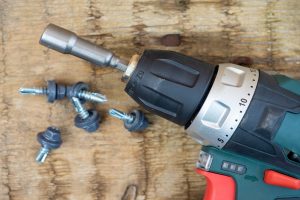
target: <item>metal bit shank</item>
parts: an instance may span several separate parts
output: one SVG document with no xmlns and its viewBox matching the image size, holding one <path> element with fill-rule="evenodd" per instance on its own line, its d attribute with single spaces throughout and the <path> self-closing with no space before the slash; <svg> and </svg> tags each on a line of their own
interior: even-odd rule
<svg viewBox="0 0 300 200">
<path fill-rule="evenodd" d="M 40 44 L 65 54 L 71 54 L 75 56 L 79 57 L 92 63 L 97 65 L 114 67 L 120 70 L 125 71 L 127 67 L 124 61 L 122 61 L 118 58 L 111 52 L 105 49 L 79 37 L 74 33 L 70 31 L 60 27 L 53 24 L 49 24 L 46 28 L 40 39 Z"/>
</svg>

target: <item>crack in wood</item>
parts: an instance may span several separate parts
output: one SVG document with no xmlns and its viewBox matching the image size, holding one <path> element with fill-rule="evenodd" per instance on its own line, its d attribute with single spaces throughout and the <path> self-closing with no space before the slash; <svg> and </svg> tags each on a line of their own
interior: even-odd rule
<svg viewBox="0 0 300 200">
<path fill-rule="evenodd" d="M 275 20 L 275 15 L 274 11 L 273 11 L 276 5 L 277 0 L 269 0 L 267 1 L 266 12 L 266 27 L 268 30 L 269 36 L 268 34 L 269 39 L 268 46 L 267 52 L 268 50 L 268 67 L 273 70 L 275 71 L 276 70 L 274 64 L 275 63 L 274 58 L 274 42 L 276 41 L 274 32 L 275 28 L 274 27 Z"/>
<path fill-rule="evenodd" d="M 11 183 L 10 177 L 12 176 L 10 169 L 9 162 L 9 154 L 7 150 L 7 147 L 8 145 L 6 132 L 5 132 L 1 134 L 3 134 L 4 140 L 3 145 L 5 150 L 1 152 L 3 158 L 2 162 L 1 179 L 2 185 L 7 189 L 6 196 L 7 194 L 8 199 L 13 199 L 12 189 L 10 185 Z M 5 194 L 1 194 L 4 195 L 6 195 Z M 0 197 L 2 198 L 1 195 Z"/>
<path fill-rule="evenodd" d="M 142 146 L 143 150 L 143 160 L 144 166 L 145 180 L 144 178 L 145 184 L 145 190 L 143 192 L 145 196 L 145 199 L 143 200 L 148 200 L 147 193 L 148 193 L 148 189 L 149 185 L 148 186 L 149 178 L 149 166 L 147 162 L 148 162 L 147 159 L 148 158 L 147 155 L 147 147 L 146 149 L 147 141 L 144 133 L 143 138 L 143 142 Z"/>
<path fill-rule="evenodd" d="M 233 37 L 237 37 L 237 33 L 239 32 L 240 22 L 238 21 L 237 14 L 235 11 L 232 11 L 232 7 L 236 6 L 237 2 L 236 0 L 225 0 L 227 1 L 223 1 L 223 5 L 222 5 L 224 16 L 225 14 L 225 20 L 221 25 L 223 29 L 222 33 L 224 34 L 226 39 L 225 41 L 226 49 L 225 53 L 227 61 L 232 55 L 232 52 L 234 45 L 232 44 L 233 40 L 232 36 Z M 233 35 L 231 34 L 234 33 Z"/>
<path fill-rule="evenodd" d="M 138 2 L 133 2 L 133 7 L 132 5 L 133 12 L 132 10 L 133 16 L 133 20 L 135 23 L 136 24 L 131 27 L 134 29 L 134 36 L 132 42 L 137 50 L 137 52 L 140 48 L 145 46 L 144 40 L 144 36 L 148 33 L 145 30 L 146 26 L 147 27 L 143 22 L 143 20 L 141 16 L 140 17 L 140 13 L 143 13 L 145 8 L 144 5 Z"/>
<path fill-rule="evenodd" d="M 2 199 L 2 195 L 6 195 L 9 199 L 13 199 L 13 195 L 12 193 L 13 191 L 11 185 L 11 178 L 13 174 L 11 173 L 10 166 L 9 158 L 8 143 L 8 138 L 7 138 L 9 133 L 6 126 L 9 121 L 9 103 L 6 98 L 4 92 L 1 87 L 1 93 L 0 91 L 1 97 L 1 105 L 2 103 L 3 107 L 1 110 L 1 120 L 3 123 L 2 128 L 3 132 L 0 133 L 3 139 L 1 141 L 1 145 L 3 149 L 0 153 L 1 153 L 2 160 L 1 173 L 1 179 L 0 181 L 3 187 L 7 188 L 7 192 L 3 194 L 3 192 L 0 197 Z M 1 84 L 5 84 L 6 82 L 5 78 L 7 77 L 7 69 L 6 56 L 7 58 L 6 51 L 6 41 L 5 24 L 4 20 L 6 16 L 4 15 L 6 14 L 5 9 L 7 5 L 5 0 L 1 1 L 0 12 L 0 21 L 1 43 L 1 49 L 2 53 L 1 58 L 1 64 L 2 62 L 1 71 L 4 72 L 0 74 L 2 76 L 1 80 Z"/>
<path fill-rule="evenodd" d="M 92 32 L 98 32 L 101 28 L 101 22 L 100 20 L 103 15 L 103 14 L 100 10 L 100 9 L 97 4 L 97 1 L 95 0 L 89 0 L 88 3 L 88 23 L 92 24 L 92 29 L 91 27 Z"/>
<path fill-rule="evenodd" d="M 1 69 L 3 73 L 3 79 L 7 76 L 6 67 L 7 67 L 6 62 L 6 40 L 5 36 L 6 34 L 4 30 L 5 25 L 4 21 L 5 15 L 5 11 L 6 1 L 3 0 L 0 7 L 0 24 L 1 40 L 2 45 L 1 46 L 2 51 L 1 60 L 2 65 Z"/>
<path fill-rule="evenodd" d="M 49 168 L 48 169 L 51 174 L 51 178 L 49 182 L 50 183 L 49 187 L 53 189 L 49 195 L 48 196 L 49 200 L 64 199 L 70 199 L 67 197 L 71 194 L 70 190 L 71 186 L 71 178 L 70 180 L 71 174 L 71 170 L 68 161 L 67 161 L 63 159 L 53 158 L 54 155 L 52 155 L 52 158 L 47 160 Z"/>
<path fill-rule="evenodd" d="M 97 151 L 96 150 L 93 154 L 93 164 L 95 167 L 96 172 L 95 172 L 90 180 L 91 184 L 90 188 L 90 192 L 94 200 L 100 200 L 104 198 L 104 194 L 106 191 L 107 185 L 106 187 L 105 178 L 100 174 L 101 168 L 101 152 Z"/>
</svg>

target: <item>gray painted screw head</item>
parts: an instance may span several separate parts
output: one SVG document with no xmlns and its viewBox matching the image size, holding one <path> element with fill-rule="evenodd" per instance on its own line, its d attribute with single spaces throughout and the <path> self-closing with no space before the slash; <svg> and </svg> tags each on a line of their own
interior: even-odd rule
<svg viewBox="0 0 300 200">
<path fill-rule="evenodd" d="M 77 83 L 71 86 L 67 87 L 67 97 L 71 99 L 72 97 L 76 97 L 80 99 L 82 104 L 83 103 L 85 102 L 85 100 L 99 103 L 103 103 L 107 101 L 106 96 L 99 93 L 91 92 L 88 91 L 89 88 L 87 84 L 83 82 L 77 82 Z"/>
<path fill-rule="evenodd" d="M 58 100 L 63 99 L 66 95 L 67 90 L 65 85 L 61 85 L 57 84 L 54 80 L 49 80 L 51 81 L 47 81 L 47 92 L 48 102 L 52 103 L 56 100 Z"/>
<path fill-rule="evenodd" d="M 45 160 L 48 154 L 52 149 L 56 149 L 60 147 L 62 143 L 61 134 L 59 129 L 55 127 L 48 127 L 46 131 L 38 133 L 37 138 L 38 142 L 41 144 L 41 148 L 36 158 L 36 161 L 39 163 L 43 163 Z"/>
<path fill-rule="evenodd" d="M 109 112 L 110 115 L 119 119 L 123 121 L 124 122 L 124 126 L 128 131 L 133 132 L 140 132 L 146 129 L 147 128 L 149 123 L 147 118 L 145 117 L 144 113 L 140 110 L 133 110 L 128 114 L 123 112 L 116 109 L 110 109 Z"/>
<path fill-rule="evenodd" d="M 89 116 L 87 118 L 83 119 L 79 114 L 75 117 L 74 122 L 75 126 L 79 128 L 81 128 L 91 133 L 96 131 L 100 126 L 100 124 L 101 118 L 99 114 L 96 110 L 90 109 L 89 111 L 88 109 Z"/>
<path fill-rule="evenodd" d="M 66 94 L 69 99 L 71 99 L 73 97 L 78 97 L 78 93 L 82 91 L 86 91 L 89 90 L 89 86 L 86 83 L 82 82 L 78 82 L 72 85 L 67 87 L 67 91 Z M 85 103 L 85 99 L 81 99 L 79 100 L 83 103 Z"/>
<path fill-rule="evenodd" d="M 79 128 L 81 128 L 87 131 L 88 132 L 94 132 L 99 128 L 100 124 L 101 117 L 97 111 L 92 109 L 88 110 L 83 106 L 78 98 L 74 97 L 72 97 L 72 102 L 75 109 L 78 114 L 75 118 L 74 121 L 75 126 Z"/>
</svg>

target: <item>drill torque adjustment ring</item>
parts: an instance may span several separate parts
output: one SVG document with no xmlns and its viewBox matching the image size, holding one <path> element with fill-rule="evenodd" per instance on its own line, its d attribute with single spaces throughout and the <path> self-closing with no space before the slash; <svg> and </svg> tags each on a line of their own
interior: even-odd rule
<svg viewBox="0 0 300 200">
<path fill-rule="evenodd" d="M 133 132 L 139 132 L 145 130 L 148 126 L 148 120 L 145 116 L 143 112 L 139 110 L 133 110 L 128 114 L 124 112 L 120 111 L 116 109 L 110 109 L 109 112 L 110 115 L 123 121 L 124 122 L 124 126 L 128 131 Z"/>
<path fill-rule="evenodd" d="M 223 148 L 233 135 L 243 118 L 247 110 L 254 95 L 258 81 L 259 75 L 259 71 L 255 69 L 252 69 L 229 63 L 225 63 L 223 64 L 219 64 L 218 70 L 216 77 L 208 94 L 201 108 L 186 131 L 191 137 L 201 144 L 206 146 L 210 145 L 219 148 Z M 227 95 L 229 94 L 235 94 L 233 95 Z"/>
<path fill-rule="evenodd" d="M 45 160 L 47 156 L 52 149 L 56 149 L 60 147 L 62 143 L 61 134 L 59 129 L 55 127 L 48 127 L 46 131 L 44 132 L 38 133 L 37 138 L 38 141 L 41 145 L 41 147 L 36 158 L 36 161 L 39 163 L 43 163 Z"/>
</svg>

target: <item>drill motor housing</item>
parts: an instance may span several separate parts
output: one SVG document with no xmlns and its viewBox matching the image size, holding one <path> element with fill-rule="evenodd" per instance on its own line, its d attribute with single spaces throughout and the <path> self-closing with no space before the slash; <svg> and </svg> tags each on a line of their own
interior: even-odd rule
<svg viewBox="0 0 300 200">
<path fill-rule="evenodd" d="M 204 103 L 211 90 L 221 65 L 215 66 L 175 52 L 156 50 L 146 50 L 141 56 L 139 61 L 126 86 L 125 91 L 136 101 L 149 111 L 159 115 L 179 125 L 184 126 L 188 130 Z M 265 72 L 259 71 L 256 84 L 250 86 L 248 91 L 254 90 L 253 95 L 243 116 L 231 137 L 223 146 L 213 145 L 218 148 L 254 158 L 300 174 L 300 164 L 297 159 L 293 159 L 291 155 L 296 155 L 300 154 L 300 147 L 299 143 L 300 135 L 299 131 L 300 127 L 300 123 L 294 126 L 296 129 L 283 132 L 279 130 L 283 122 L 286 123 L 285 116 L 292 116 L 300 121 L 300 94 L 279 85 L 278 78 L 267 74 Z M 234 64 L 227 64 L 227 67 L 234 67 Z M 250 69 L 244 73 L 256 72 Z M 232 98 L 236 94 L 226 94 Z M 277 139 L 282 137 L 286 138 L 284 141 Z M 295 140 L 287 140 L 292 137 Z M 239 90 L 245 90 L 244 87 Z"/>
</svg>

